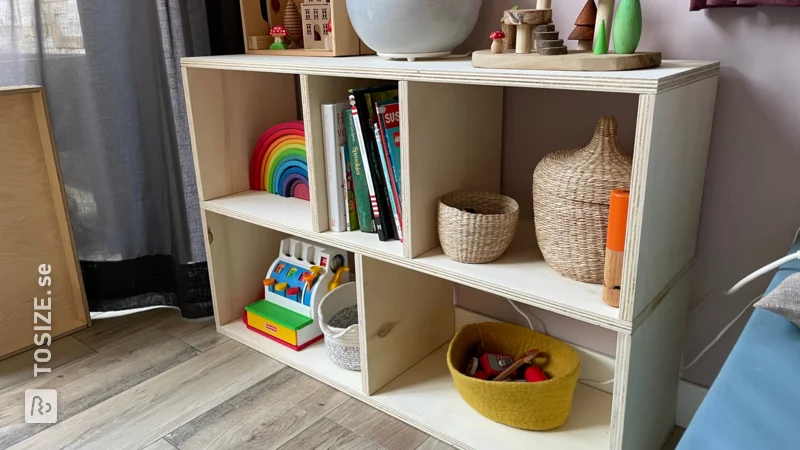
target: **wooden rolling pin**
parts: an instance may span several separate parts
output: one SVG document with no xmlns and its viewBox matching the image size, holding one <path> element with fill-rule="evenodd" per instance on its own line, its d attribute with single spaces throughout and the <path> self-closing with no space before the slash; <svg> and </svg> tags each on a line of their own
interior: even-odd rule
<svg viewBox="0 0 800 450">
<path fill-rule="evenodd" d="M 626 233 L 629 202 L 629 189 L 613 189 L 610 198 L 610 202 L 604 276 L 603 301 L 610 306 L 619 307 L 620 294 L 623 266 L 625 237 Z"/>
</svg>

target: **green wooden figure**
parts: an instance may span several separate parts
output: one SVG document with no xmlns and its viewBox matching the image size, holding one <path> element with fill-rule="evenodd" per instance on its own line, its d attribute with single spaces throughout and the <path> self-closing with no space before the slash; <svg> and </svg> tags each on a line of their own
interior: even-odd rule
<svg viewBox="0 0 800 450">
<path fill-rule="evenodd" d="M 601 20 L 600 24 L 596 31 L 595 36 L 595 42 L 593 50 L 593 53 L 597 55 L 608 54 L 608 41 L 606 37 L 605 20 Z"/>
<path fill-rule="evenodd" d="M 631 54 L 635 52 L 641 37 L 642 29 L 642 14 L 640 0 L 621 0 L 613 21 L 612 37 L 614 45 L 615 52 L 619 54 Z"/>
</svg>

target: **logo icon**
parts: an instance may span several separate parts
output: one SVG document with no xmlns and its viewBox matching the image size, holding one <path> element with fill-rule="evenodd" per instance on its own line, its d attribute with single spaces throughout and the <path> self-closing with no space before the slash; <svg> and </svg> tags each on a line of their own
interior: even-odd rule
<svg viewBox="0 0 800 450">
<path fill-rule="evenodd" d="M 25 423 L 56 423 L 57 419 L 57 391 L 54 389 L 29 389 L 25 391 Z"/>
</svg>

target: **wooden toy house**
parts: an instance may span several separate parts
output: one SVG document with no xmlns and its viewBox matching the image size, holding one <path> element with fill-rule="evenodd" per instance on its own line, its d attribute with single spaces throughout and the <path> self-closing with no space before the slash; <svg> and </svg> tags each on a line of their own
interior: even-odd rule
<svg viewBox="0 0 800 450">
<path fill-rule="evenodd" d="M 350 23 L 345 0 L 293 0 L 298 9 L 287 6 L 291 0 L 272 0 L 264 2 L 257 0 L 240 0 L 243 31 L 245 44 L 245 53 L 263 55 L 332 57 L 333 56 L 352 56 L 374 54 L 374 52 L 363 44 Z M 293 44 L 288 50 L 269 50 L 275 39 L 269 35 L 271 28 L 279 25 L 286 27 L 291 33 L 288 37 Z M 294 23 L 299 18 L 302 25 L 299 32 L 295 32 Z M 299 17 L 293 15 L 299 8 Z M 296 45 L 302 38 L 302 45 Z M 327 28 L 330 20 L 331 28 Z M 287 19 L 287 9 L 290 15 Z"/>
</svg>

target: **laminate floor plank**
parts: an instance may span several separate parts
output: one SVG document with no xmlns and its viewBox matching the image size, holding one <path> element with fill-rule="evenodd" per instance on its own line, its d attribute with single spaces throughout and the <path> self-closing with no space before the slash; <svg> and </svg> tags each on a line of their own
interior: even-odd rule
<svg viewBox="0 0 800 450">
<path fill-rule="evenodd" d="M 0 361 L 0 394 L 21 384 L 29 382 L 35 379 L 33 369 L 35 348 Z M 50 344 L 51 359 L 48 363 L 39 365 L 50 368 L 52 372 L 97 352 L 71 336 L 67 336 L 54 341 Z M 45 376 L 44 372 L 38 376 Z"/>
<path fill-rule="evenodd" d="M 455 448 L 439 440 L 432 437 L 429 437 L 423 444 L 419 446 L 416 450 L 455 450 Z"/>
<path fill-rule="evenodd" d="M 344 402 L 348 396 L 291 368 L 286 367 L 165 436 L 166 440 L 182 450 L 203 449 L 276 449 L 310 426 Z"/>
<path fill-rule="evenodd" d="M 318 450 L 382 450 L 382 447 L 358 434 L 353 432 L 331 420 L 323 418 L 281 447 L 280 450 L 307 450 L 311 449 Z"/>
<path fill-rule="evenodd" d="M 327 418 L 356 433 L 363 436 L 389 450 L 402 450 L 415 449 L 428 439 L 428 435 L 394 418 L 371 407 L 357 400 L 350 398 L 341 406 L 328 415 Z"/>
<path fill-rule="evenodd" d="M 211 321 L 181 337 L 183 341 L 197 349 L 204 352 L 213 348 L 220 344 L 229 340 L 229 337 L 218 332 L 215 323 Z"/>
<path fill-rule="evenodd" d="M 141 333 L 157 327 L 162 323 L 180 315 L 179 310 L 172 308 L 156 308 L 128 315 L 106 318 L 101 317 L 93 321 L 91 327 L 73 334 L 72 336 L 88 346 L 98 351 L 102 351 L 131 339 Z"/>
<path fill-rule="evenodd" d="M 171 444 L 162 438 L 155 441 L 149 445 L 143 448 L 142 450 L 179 450 Z"/>
<path fill-rule="evenodd" d="M 47 448 L 52 449 L 80 449 L 116 450 L 139 449 L 208 411 L 228 399 L 247 389 L 282 368 L 282 364 L 236 342 L 228 341 L 82 412 L 58 423 L 11 448 L 18 450 Z"/>
<path fill-rule="evenodd" d="M 96 353 L 61 369 L 18 386 L 0 394 L 0 449 L 24 440 L 55 425 L 51 424 L 25 424 L 24 419 L 24 397 L 26 389 L 56 389 L 58 393 L 58 421 L 63 422 L 72 417 L 168 370 L 201 353 L 187 344 L 159 330 L 148 330 L 129 340 L 102 353 Z"/>
</svg>

